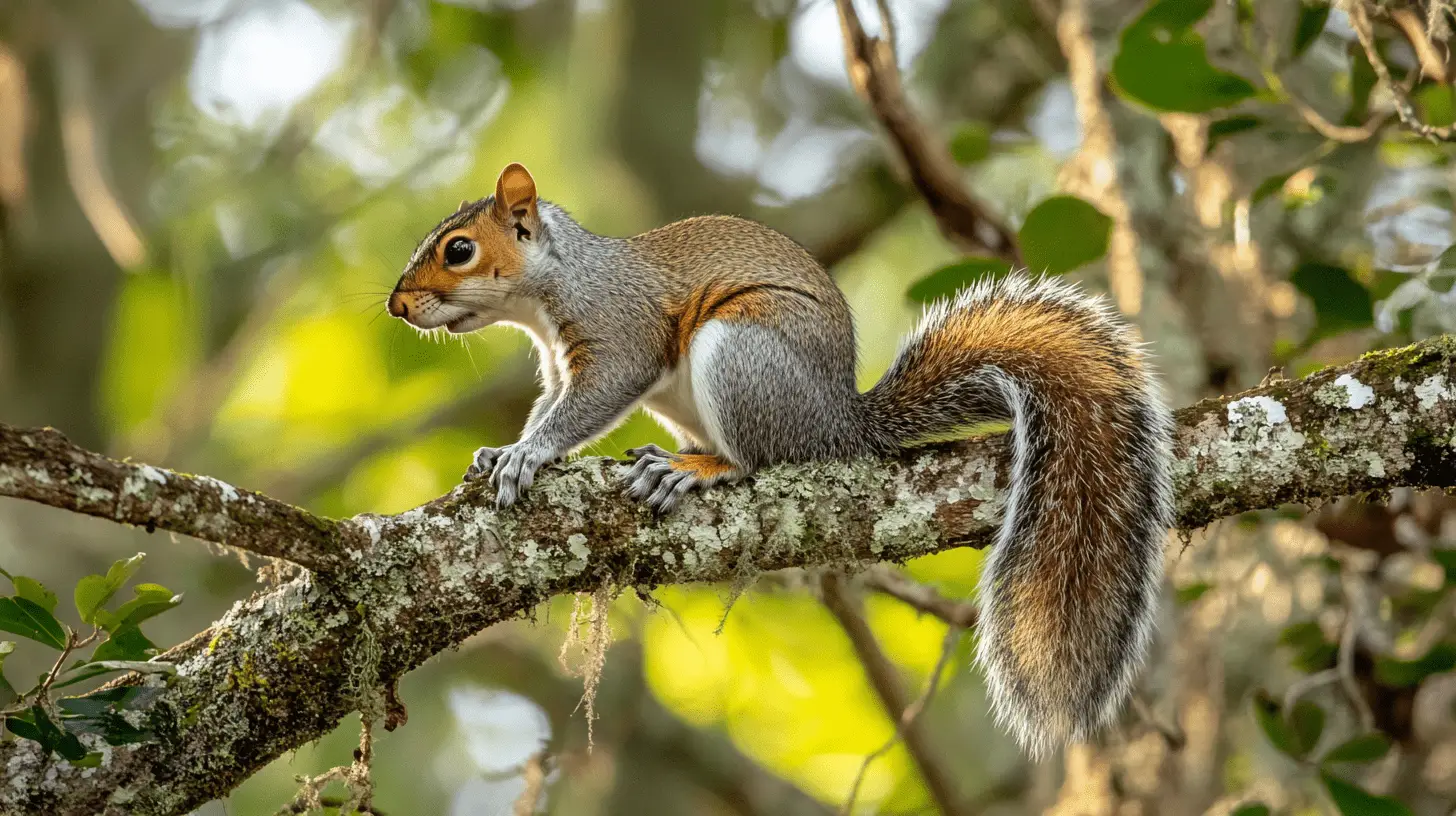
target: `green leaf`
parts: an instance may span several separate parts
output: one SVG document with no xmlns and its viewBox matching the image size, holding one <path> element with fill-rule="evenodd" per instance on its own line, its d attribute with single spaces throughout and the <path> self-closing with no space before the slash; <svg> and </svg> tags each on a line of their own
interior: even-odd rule
<svg viewBox="0 0 1456 816">
<path fill-rule="evenodd" d="M 1280 704 L 1261 689 L 1255 694 L 1253 702 L 1253 711 L 1256 721 L 1274 747 L 1287 755 L 1297 758 L 1302 755 L 1299 737 L 1282 715 Z"/>
<path fill-rule="evenodd" d="M 55 751 L 68 760 L 79 760 L 85 757 L 87 752 L 75 735 L 60 728 L 51 720 L 44 708 L 37 704 L 20 714 L 6 719 L 6 727 L 17 736 L 38 742 L 46 752 Z"/>
<path fill-rule="evenodd" d="M 1351 739 L 1337 746 L 1325 755 L 1323 762 L 1367 762 L 1377 760 L 1384 756 L 1392 745 L 1389 738 L 1382 733 L 1372 732 Z"/>
<path fill-rule="evenodd" d="M 101 690 L 77 697 L 62 698 L 56 702 L 61 710 L 69 714 L 80 716 L 92 716 L 108 711 L 141 710 L 150 706 L 161 694 L 163 689 L 154 687 L 138 686 L 122 686 Z"/>
<path fill-rule="evenodd" d="M 105 576 L 91 575 L 82 578 L 75 588 L 75 604 L 82 621 L 86 623 L 97 623 L 97 613 L 131 577 L 140 566 L 145 554 L 139 553 L 131 558 L 114 562 Z"/>
<path fill-rule="evenodd" d="M 1158 0 L 1122 32 L 1118 54 L 1113 61 L 1111 75 L 1117 88 L 1129 97 L 1157 110 L 1202 113 L 1237 103 L 1254 95 L 1255 87 L 1242 77 L 1215 68 L 1208 60 L 1203 39 L 1193 28 L 1212 8 L 1212 0 Z"/>
<path fill-rule="evenodd" d="M 1175 595 L 1176 601 L 1179 605 L 1188 605 L 1193 603 L 1203 596 L 1207 592 L 1213 588 L 1213 584 L 1206 582 L 1197 582 L 1186 586 L 1178 588 Z"/>
<path fill-rule="evenodd" d="M 1251 803 L 1242 805 L 1233 811 L 1229 816 L 1269 816 L 1270 812 L 1269 808 L 1261 803 Z"/>
<path fill-rule="evenodd" d="M 135 624 L 124 624 L 115 630 L 107 640 L 97 647 L 91 658 L 91 663 L 101 663 L 105 661 L 145 661 L 157 650 L 156 646 L 144 636 Z"/>
<path fill-rule="evenodd" d="M 1291 172 L 1269 177 L 1265 179 L 1256 187 L 1251 196 L 1251 204 L 1257 205 L 1265 199 L 1280 191 L 1295 173 Z"/>
<path fill-rule="evenodd" d="M 913 284 L 907 292 L 907 296 L 912 302 L 927 303 L 953 296 L 958 290 L 982 280 L 993 280 L 1006 275 L 1011 269 L 1007 262 L 993 258 L 968 258 L 940 269 Z"/>
<path fill-rule="evenodd" d="M 1375 665 L 1375 677 L 1380 684 L 1392 688 L 1404 688 L 1418 685 L 1431 675 L 1447 672 L 1456 667 L 1456 644 L 1448 643 L 1439 643 L 1424 656 L 1415 660 L 1405 661 L 1382 657 L 1377 657 Z"/>
<path fill-rule="evenodd" d="M 1447 127 L 1456 122 L 1456 98 L 1453 98 L 1453 89 L 1448 85 L 1428 83 L 1418 89 L 1412 96 L 1420 111 L 1420 119 L 1428 125 L 1438 127 Z"/>
<path fill-rule="evenodd" d="M 1304 622 L 1288 626 L 1281 633 L 1279 640 L 1280 644 L 1288 646 L 1294 651 L 1293 666 L 1307 673 L 1312 673 L 1326 669 L 1333 665 L 1337 654 L 1337 646 L 1327 639 L 1318 624 L 1313 622 Z"/>
<path fill-rule="evenodd" d="M 1449 584 L 1456 583 L 1456 549 L 1435 548 L 1431 552 L 1432 557 L 1443 569 L 1445 573 L 1445 581 Z"/>
<path fill-rule="evenodd" d="M 150 728 L 134 726 L 122 715 L 122 711 L 142 711 L 148 709 L 162 692 L 159 688 L 124 687 L 100 691 L 80 697 L 61 699 L 58 704 L 63 711 L 62 723 L 67 730 L 80 734 L 94 734 L 103 737 L 110 745 L 121 745 L 152 740 L 154 735 Z"/>
<path fill-rule="evenodd" d="M 111 631 L 121 624 L 137 624 L 179 605 L 184 597 L 180 594 L 174 595 L 169 589 L 154 583 L 137 585 L 134 589 L 135 598 L 122 605 L 113 616 L 108 614 L 114 625 L 105 627 Z"/>
<path fill-rule="evenodd" d="M 53 614 L 58 601 L 57 596 L 38 581 L 25 576 L 10 576 L 11 581 L 15 588 L 17 596 L 28 599 L 49 612 Z"/>
<path fill-rule="evenodd" d="M 1373 325 L 1374 320 L 1373 309 L 1368 291 L 1344 268 L 1307 261 L 1293 272 L 1291 279 L 1296 288 L 1312 300 L 1316 314 L 1316 323 L 1305 343 L 1311 344 L 1320 339 Z"/>
<path fill-rule="evenodd" d="M 82 759 L 69 762 L 74 766 L 84 768 L 93 768 L 100 767 L 103 756 L 103 752 L 89 752 Z"/>
<path fill-rule="evenodd" d="M 0 631 L 8 632 L 34 640 L 58 650 L 65 648 L 67 637 L 66 630 L 54 616 L 41 606 L 30 600 L 22 597 L 0 598 Z"/>
<path fill-rule="evenodd" d="M 1371 95 L 1377 80 L 1377 76 L 1361 43 L 1351 42 L 1348 47 L 1351 63 L 1351 105 L 1346 115 L 1344 124 L 1354 126 L 1362 125 L 1369 117 L 1369 104 Z"/>
<path fill-rule="evenodd" d="M 973 121 L 961 124 L 951 139 L 949 147 L 952 156 L 959 165 L 967 166 L 985 160 L 991 154 L 991 130 L 985 123 Z"/>
<path fill-rule="evenodd" d="M 1045 199 L 1028 214 L 1019 232 L 1019 241 L 1025 263 L 1032 273 L 1060 275 L 1096 260 L 1106 254 L 1113 221 L 1088 202 L 1074 196 L 1061 195 Z"/>
<path fill-rule="evenodd" d="M 1325 3 L 1314 5 L 1305 2 L 1301 8 L 1295 31 L 1291 53 L 1291 58 L 1298 58 L 1314 43 L 1324 29 L 1331 12 L 1331 6 Z"/>
<path fill-rule="evenodd" d="M 1321 778 L 1333 802 L 1343 816 L 1413 816 L 1412 810 L 1393 798 L 1375 796 L 1354 785 L 1322 770 Z"/>
<path fill-rule="evenodd" d="M 1290 721 L 1300 746 L 1300 756 L 1307 755 L 1316 745 L 1322 733 L 1325 722 L 1325 712 L 1316 704 L 1307 700 L 1299 700 L 1290 714 Z"/>
<path fill-rule="evenodd" d="M 19 695 L 4 676 L 3 671 L 4 659 L 15 650 L 15 643 L 10 641 L 0 641 L 0 708 L 4 708 L 17 699 Z"/>
<path fill-rule="evenodd" d="M 1208 127 L 1206 153 L 1211 153 L 1218 143 L 1236 134 L 1252 130 L 1261 126 L 1264 122 L 1260 117 L 1251 115 L 1235 115 L 1213 121 Z"/>
</svg>

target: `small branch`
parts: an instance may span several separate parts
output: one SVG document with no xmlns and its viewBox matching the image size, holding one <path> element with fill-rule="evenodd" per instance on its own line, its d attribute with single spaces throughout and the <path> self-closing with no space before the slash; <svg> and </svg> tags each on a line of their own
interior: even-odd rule
<svg viewBox="0 0 1456 816">
<path fill-rule="evenodd" d="M 96 106 L 91 87 L 91 68 L 82 45 L 73 34 L 67 32 L 57 36 L 55 59 L 62 142 L 68 179 L 76 199 L 99 239 L 118 266 L 127 269 L 139 266 L 146 258 L 145 244 L 138 227 L 110 183 L 103 136 L 95 115 Z M 56 18 L 54 23 L 61 27 L 70 27 Z"/>
<path fill-rule="evenodd" d="M 525 786 L 513 805 L 513 816 L 531 816 L 536 813 L 538 804 L 545 787 L 546 775 L 545 764 L 548 757 L 547 752 L 543 749 L 530 757 L 522 770 Z"/>
<path fill-rule="evenodd" d="M 982 204 L 974 199 L 962 184 L 960 171 L 941 139 L 928 130 L 909 107 L 891 41 L 867 34 L 851 0 L 834 0 L 839 12 L 847 65 L 853 86 L 871 107 L 905 162 L 913 184 L 925 200 L 947 238 L 970 250 L 986 252 L 1015 264 L 1021 260 L 1012 232 Z M 882 10 L 888 34 L 894 28 L 886 12 Z"/>
<path fill-rule="evenodd" d="M 1063 170 L 1063 186 L 1070 192 L 1085 196 L 1113 221 L 1106 262 L 1109 289 L 1118 308 L 1126 315 L 1135 316 L 1142 311 L 1144 276 L 1138 257 L 1139 241 L 1119 176 L 1119 153 L 1114 126 L 1103 100 L 1105 82 L 1097 57 L 1086 0 L 1065 0 L 1056 28 L 1057 39 L 1067 60 L 1068 72 L 1082 129 L 1082 143 L 1077 155 Z"/>
<path fill-rule="evenodd" d="M 1423 75 L 1441 84 L 1447 84 L 1451 79 L 1447 62 L 1437 51 L 1426 30 L 1425 24 L 1413 8 L 1406 7 L 1388 9 L 1387 13 L 1393 24 L 1400 30 L 1418 57 Z M 1433 13 L 1438 7 L 1439 3 L 1430 3 Z"/>
<path fill-rule="evenodd" d="M 882 652 L 855 598 L 841 574 L 833 570 L 825 572 L 820 583 L 825 605 L 840 624 L 849 638 L 887 714 L 894 722 L 941 813 L 947 816 L 959 816 L 965 813 L 953 781 L 954 775 L 945 765 L 915 716 L 918 711 L 913 709 L 905 694 L 895 667 Z"/>
<path fill-rule="evenodd" d="M 1365 0 L 1344 0 L 1341 4 L 1348 13 L 1350 23 L 1355 32 L 1378 79 L 1389 89 L 1397 116 L 1405 126 L 1414 132 L 1432 141 L 1452 141 L 1456 131 L 1451 127 L 1436 127 L 1421 121 L 1405 88 L 1394 80 L 1384 60 L 1379 53 Z"/>
<path fill-rule="evenodd" d="M 211 477 L 190 475 L 113 459 L 78 447 L 53 428 L 21 429 L 0 423 L 0 495 L 19 498 L 151 530 L 162 529 L 280 559 L 316 570 L 332 570 L 348 559 L 350 546 L 360 550 L 364 545 L 356 530 L 268 497 L 234 487 Z"/>
<path fill-rule="evenodd" d="M 908 578 L 892 567 L 880 563 L 870 568 L 863 576 L 863 586 L 896 598 L 917 609 L 940 619 L 957 628 L 968 629 L 975 625 L 977 617 L 975 604 L 957 601 L 947 598 L 931 587 Z"/>
<path fill-rule="evenodd" d="M 864 779 L 873 762 L 888 752 L 904 735 L 904 731 L 929 705 L 933 699 L 950 658 L 954 653 L 963 628 L 953 625 L 948 628 L 943 642 L 941 654 L 921 695 L 906 709 L 897 722 L 895 732 L 880 748 L 866 756 L 854 780 L 841 812 L 845 816 L 852 816 L 854 806 Z"/>
</svg>

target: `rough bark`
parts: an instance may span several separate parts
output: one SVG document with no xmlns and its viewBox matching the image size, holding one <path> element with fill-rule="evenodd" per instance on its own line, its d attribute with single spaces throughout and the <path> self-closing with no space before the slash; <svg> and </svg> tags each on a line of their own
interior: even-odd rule
<svg viewBox="0 0 1456 816">
<path fill-rule="evenodd" d="M 432 656 L 492 624 L 526 614 L 551 595 L 611 585 L 644 588 L 670 583 L 746 580 L 761 571 L 786 567 L 902 560 L 958 546 L 985 546 L 991 540 L 1001 507 L 1005 448 L 999 435 L 910 451 L 897 458 L 777 467 L 744 484 L 694 497 L 667 519 L 657 520 L 621 495 L 615 461 L 592 457 L 543 472 L 528 502 L 498 514 L 484 485 L 467 485 L 403 515 L 330 521 L 208 479 L 113 461 L 75 448 L 49 433 L 0 429 L 0 493 L 138 524 L 163 527 L 315 567 L 291 583 L 238 604 L 212 627 L 165 655 L 180 668 L 175 677 L 129 678 L 128 682 L 168 683 L 151 712 L 157 743 L 106 749 L 100 768 L 82 769 L 40 755 L 33 741 L 0 742 L 0 813 L 184 813 L 223 794 L 274 758 L 329 731 L 351 710 L 378 710 L 378 691 Z M 1195 405 L 1178 412 L 1176 479 L 1179 529 L 1190 530 L 1240 512 L 1397 487 L 1456 486 L 1456 339 L 1444 337 L 1402 349 L 1375 353 L 1347 366 Z"/>
</svg>

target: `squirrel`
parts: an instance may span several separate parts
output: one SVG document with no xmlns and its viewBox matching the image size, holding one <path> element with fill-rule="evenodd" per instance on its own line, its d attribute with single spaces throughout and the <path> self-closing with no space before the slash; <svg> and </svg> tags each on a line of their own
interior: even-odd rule
<svg viewBox="0 0 1456 816">
<path fill-rule="evenodd" d="M 1009 419 L 1012 460 L 1005 514 L 980 578 L 977 661 L 983 667 L 996 720 L 1038 758 L 1070 741 L 1089 739 L 1118 716 L 1152 638 L 1162 575 L 1162 545 L 1173 516 L 1170 470 L 1172 422 L 1140 341 L 1106 304 L 1066 283 L 1017 274 L 974 285 L 930 307 L 880 382 L 862 394 L 855 385 L 856 345 L 850 307 L 827 272 L 794 240 L 754 221 L 728 216 L 692 217 L 627 239 L 598 236 L 543 199 L 525 166 L 510 163 L 499 176 L 493 196 L 463 203 L 419 244 L 387 302 L 388 313 L 421 329 L 468 333 L 499 322 L 529 333 L 538 349 L 543 388 L 517 443 L 477 451 L 465 479 L 492 479 L 500 508 L 513 505 L 541 468 L 607 432 L 640 404 L 679 442 L 676 454 L 652 445 L 634 449 L 626 490 L 658 512 L 670 512 L 689 491 L 736 480 L 776 463 L 889 455 L 916 442 L 985 421 Z"/>
</svg>

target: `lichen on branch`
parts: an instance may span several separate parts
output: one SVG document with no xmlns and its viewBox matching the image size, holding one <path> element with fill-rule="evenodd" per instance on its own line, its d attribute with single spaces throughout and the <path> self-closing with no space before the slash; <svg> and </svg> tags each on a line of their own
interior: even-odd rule
<svg viewBox="0 0 1456 816">
<path fill-rule="evenodd" d="M 178 674 L 126 681 L 168 684 L 150 713 L 158 742 L 105 749 L 101 767 L 82 769 L 42 756 L 30 741 L 1 743 L 0 813 L 185 813 L 225 793 L 282 753 L 324 735 L 374 694 L 356 681 L 362 665 L 381 688 L 488 625 L 525 615 L 550 596 L 611 586 L 640 588 L 699 581 L 743 581 L 762 571 L 788 567 L 898 561 L 955 547 L 990 544 L 1001 510 L 1006 451 L 1003 437 L 993 436 L 914 450 L 895 458 L 773 467 L 745 483 L 693 497 L 661 521 L 622 495 L 620 462 L 591 457 L 544 471 L 528 501 L 499 514 L 485 485 L 469 484 L 405 514 L 333 521 L 206 479 L 111 460 L 72 446 L 56 433 L 0 427 L 0 493 L 133 524 L 157 526 L 291 560 L 311 568 L 289 584 L 239 603 L 210 629 L 167 653 Z M 1349 365 L 1179 410 L 1175 473 L 1179 528 L 1192 529 L 1240 512 L 1406 486 L 1456 486 L 1456 339 L 1440 338 L 1406 348 L 1376 353 Z"/>
</svg>

